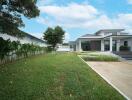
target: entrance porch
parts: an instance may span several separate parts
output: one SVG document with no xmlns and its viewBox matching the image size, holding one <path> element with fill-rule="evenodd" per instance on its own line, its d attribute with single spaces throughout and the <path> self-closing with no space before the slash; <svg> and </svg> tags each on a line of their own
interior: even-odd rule
<svg viewBox="0 0 132 100">
<path fill-rule="evenodd" d="M 128 46 L 132 47 L 131 46 L 132 39 L 128 36 L 110 36 L 106 37 L 98 39 L 94 38 L 94 39 L 89 38 L 85 39 L 79 39 L 76 44 L 76 51 L 81 51 L 79 52 L 84 51 L 111 51 L 109 52 L 118 51 L 116 52 L 120 51 L 120 46 Z"/>
</svg>

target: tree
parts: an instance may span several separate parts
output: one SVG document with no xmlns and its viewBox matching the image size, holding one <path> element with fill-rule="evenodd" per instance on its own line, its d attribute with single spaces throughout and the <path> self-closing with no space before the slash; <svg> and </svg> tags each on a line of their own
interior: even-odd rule
<svg viewBox="0 0 132 100">
<path fill-rule="evenodd" d="M 65 32 L 60 26 L 57 26 L 53 29 L 49 27 L 44 33 L 44 38 L 47 42 L 47 43 L 51 45 L 54 50 L 56 46 L 59 42 L 60 44 L 63 43 L 63 39 Z"/>
<path fill-rule="evenodd" d="M 9 40 L 4 40 L 1 36 L 0 38 L 0 58 L 2 61 L 5 57 L 6 56 L 7 56 L 10 50 L 10 46 L 8 45 L 12 42 L 8 39 Z"/>
<path fill-rule="evenodd" d="M 23 33 L 23 32 L 19 30 L 20 27 L 24 27 L 24 24 L 21 18 L 22 14 L 23 15 L 28 18 L 31 19 L 29 18 L 33 18 L 39 15 L 39 11 L 36 5 L 37 0 L 0 0 L 0 32 L 2 33 L 6 33 L 12 35 L 19 35 Z"/>
</svg>

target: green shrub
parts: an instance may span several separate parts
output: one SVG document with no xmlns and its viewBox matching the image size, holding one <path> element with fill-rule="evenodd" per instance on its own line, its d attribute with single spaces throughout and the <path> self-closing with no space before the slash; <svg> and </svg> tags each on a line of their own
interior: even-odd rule
<svg viewBox="0 0 132 100">
<path fill-rule="evenodd" d="M 51 52 L 55 49 L 51 46 L 48 46 L 46 49 L 47 52 Z"/>
<path fill-rule="evenodd" d="M 120 46 L 120 51 L 130 51 L 130 47 L 128 46 Z"/>
<path fill-rule="evenodd" d="M 118 61 L 118 58 L 116 57 L 105 55 L 100 55 L 96 56 L 87 56 L 81 57 L 86 61 Z"/>
</svg>

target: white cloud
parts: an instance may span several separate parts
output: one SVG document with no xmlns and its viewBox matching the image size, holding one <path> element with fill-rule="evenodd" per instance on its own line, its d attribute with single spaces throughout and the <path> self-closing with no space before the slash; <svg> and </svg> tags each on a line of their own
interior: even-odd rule
<svg viewBox="0 0 132 100">
<path fill-rule="evenodd" d="M 132 4 L 132 0 L 127 0 L 128 4 Z"/>
<path fill-rule="evenodd" d="M 113 28 L 125 28 L 129 30 L 132 28 L 132 14 L 120 14 L 113 18 L 108 17 L 108 16 L 100 11 L 94 7 L 88 4 L 81 4 L 71 3 L 66 6 L 59 6 L 51 5 L 43 6 L 39 7 L 40 11 L 48 16 L 48 18 L 46 19 L 41 17 L 41 18 L 37 20 L 40 23 L 46 24 L 51 26 L 52 24 L 54 27 L 55 23 L 57 25 L 61 25 L 62 27 L 71 28 L 91 29 L 98 30 L 96 29 Z"/>
<path fill-rule="evenodd" d="M 119 14 L 118 17 L 118 22 L 119 22 L 124 25 L 126 25 L 131 24 L 132 26 L 132 14 Z"/>
<path fill-rule="evenodd" d="M 37 22 L 43 24 L 43 23 L 48 24 L 51 22 L 49 20 L 48 17 L 47 18 L 39 17 L 36 19 Z"/>
<path fill-rule="evenodd" d="M 40 11 L 47 14 L 52 16 L 56 18 L 58 20 L 68 19 L 75 20 L 83 20 L 81 19 L 85 20 L 88 19 L 92 19 L 94 16 L 98 14 L 98 12 L 93 6 L 89 5 L 81 4 L 72 3 L 67 6 L 43 6 L 39 7 Z"/>
</svg>

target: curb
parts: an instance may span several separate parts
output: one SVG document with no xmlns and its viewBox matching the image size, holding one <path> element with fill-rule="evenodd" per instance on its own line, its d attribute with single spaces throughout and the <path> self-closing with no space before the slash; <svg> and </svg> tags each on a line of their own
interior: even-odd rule
<svg viewBox="0 0 132 100">
<path fill-rule="evenodd" d="M 132 100 L 127 96 L 118 88 L 113 84 L 106 78 L 99 73 L 92 67 L 89 65 L 88 65 L 89 64 L 85 61 L 78 55 L 79 58 L 90 67 L 90 68 L 100 76 L 109 84 L 114 88 L 123 96 L 128 100 Z"/>
</svg>

